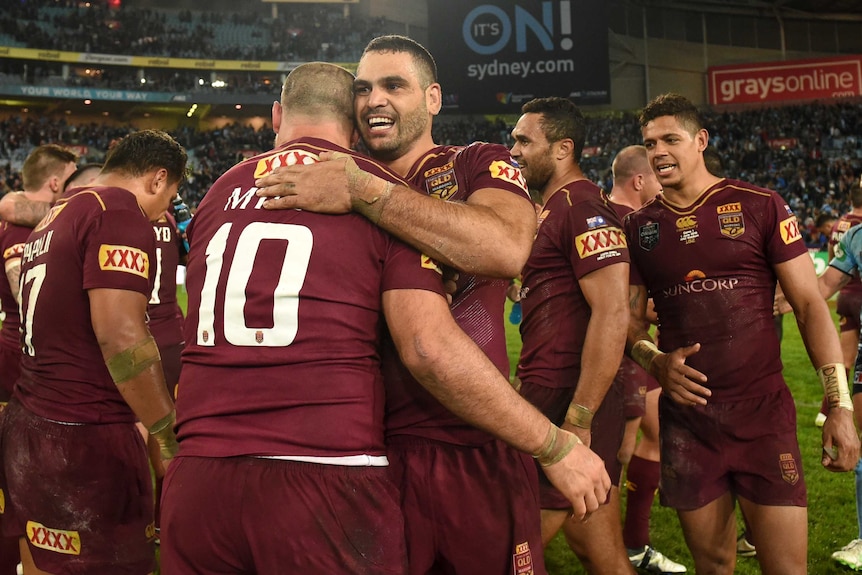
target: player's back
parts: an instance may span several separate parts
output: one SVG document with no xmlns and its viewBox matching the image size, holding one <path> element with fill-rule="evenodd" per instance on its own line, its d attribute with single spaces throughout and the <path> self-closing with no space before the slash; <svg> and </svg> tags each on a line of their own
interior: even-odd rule
<svg viewBox="0 0 862 575">
<path fill-rule="evenodd" d="M 379 365 L 378 343 L 384 326 L 381 310 L 381 292 L 402 280 L 391 276 L 395 259 L 410 256 L 418 268 L 419 256 L 358 215 L 331 216 L 296 210 L 265 210 L 255 194 L 254 180 L 281 165 L 314 162 L 321 151 L 351 152 L 318 139 L 294 141 L 234 167 L 215 183 L 200 205 L 188 232 L 191 242 L 186 284 L 189 295 L 182 374 L 178 392 L 179 435 L 182 455 L 228 456 L 263 455 L 338 457 L 360 454 L 383 456 L 382 429 L 383 391 Z M 392 174 L 357 155 L 359 166 L 392 180 Z"/>
<path fill-rule="evenodd" d="M 21 262 L 21 299 L 23 338 L 22 372 L 16 392 L 26 407 L 40 416 L 63 421 L 89 423 L 104 423 L 134 420 L 134 415 L 120 395 L 105 365 L 101 350 L 92 328 L 88 289 L 116 289 L 134 291 L 148 295 L 151 282 L 150 265 L 154 248 L 152 229 L 133 194 L 121 188 L 94 187 L 89 188 L 57 203 L 27 239 Z"/>
</svg>

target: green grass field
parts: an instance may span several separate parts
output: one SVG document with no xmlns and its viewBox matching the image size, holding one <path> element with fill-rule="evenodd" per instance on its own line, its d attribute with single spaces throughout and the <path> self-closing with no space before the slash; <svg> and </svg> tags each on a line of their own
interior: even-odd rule
<svg viewBox="0 0 862 575">
<path fill-rule="evenodd" d="M 794 318 L 785 315 L 782 348 L 785 377 L 796 401 L 798 418 L 798 435 L 803 457 L 803 467 L 809 495 L 809 538 L 808 569 L 811 574 L 824 575 L 850 572 L 836 564 L 830 558 L 831 553 L 857 537 L 853 472 L 837 474 L 826 471 L 820 465 L 821 444 L 820 429 L 814 426 L 813 422 L 820 405 L 822 389 L 805 351 Z M 685 545 L 675 512 L 660 506 L 657 499 L 652 511 L 651 538 L 654 546 L 673 559 L 686 565 L 690 574 L 694 572 L 692 559 Z M 561 534 L 548 547 L 545 556 L 549 575 L 571 575 L 587 573 L 566 544 Z M 511 365 L 516 365 L 521 345 L 517 328 L 506 321 Z M 739 558 L 736 573 L 744 575 L 761 573 L 756 558 Z"/>
</svg>

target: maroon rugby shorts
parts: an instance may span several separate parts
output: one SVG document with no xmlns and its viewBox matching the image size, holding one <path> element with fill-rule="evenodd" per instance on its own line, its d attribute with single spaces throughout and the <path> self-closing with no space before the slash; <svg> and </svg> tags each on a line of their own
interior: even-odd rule
<svg viewBox="0 0 862 575">
<path fill-rule="evenodd" d="M 665 396 L 660 396 L 661 476 L 661 504 L 681 510 L 695 510 L 729 492 L 741 496 L 757 504 L 779 506 L 807 506 L 807 498 L 796 428 L 796 409 L 789 390 L 785 387 L 763 396 L 736 402 L 712 403 L 699 407 L 682 406 Z"/>
<path fill-rule="evenodd" d="M 462 446 L 408 436 L 395 436 L 387 440 L 390 463 L 402 490 L 402 501 L 411 575 L 546 575 L 543 556 L 536 471 L 532 458 L 494 440 L 479 446 Z"/>
<path fill-rule="evenodd" d="M 625 428 L 623 388 L 615 382 L 609 389 L 600 407 L 595 414 L 591 428 L 591 448 L 602 460 L 614 486 L 619 486 L 623 464 L 617 458 Z M 521 394 L 557 425 L 562 425 L 574 394 L 574 388 L 554 388 L 522 382 Z M 571 503 L 552 485 L 536 461 L 535 465 L 539 470 L 540 503 L 542 509 L 571 509 Z"/>
<path fill-rule="evenodd" d="M 839 328 L 841 332 L 850 331 L 855 333 L 859 333 L 860 327 L 860 310 L 862 310 L 862 292 L 858 291 L 847 292 L 839 292 L 836 302 L 836 313 L 839 317 Z"/>
<path fill-rule="evenodd" d="M 3 465 L 0 485 L 6 494 L 6 507 L 3 520 L 4 535 L 26 538 L 36 566 L 41 570 L 57 575 L 142 575 L 155 570 L 153 496 L 149 465 L 143 441 L 134 424 L 74 425 L 59 423 L 35 416 L 13 398 L 4 412 L 0 449 Z"/>
<path fill-rule="evenodd" d="M 388 468 L 327 465 L 249 457 L 218 458 L 178 457 L 169 466 L 163 488 L 160 541 L 161 572 L 165 575 L 242 573 L 291 573 L 313 575 L 347 574 L 400 575 L 406 573 L 403 522 L 396 489 Z"/>
<path fill-rule="evenodd" d="M 614 382 L 614 386 L 621 386 L 624 396 L 624 416 L 626 420 L 645 416 L 646 398 L 647 392 L 659 388 L 659 383 L 635 362 L 626 356 L 624 356 Z"/>
</svg>

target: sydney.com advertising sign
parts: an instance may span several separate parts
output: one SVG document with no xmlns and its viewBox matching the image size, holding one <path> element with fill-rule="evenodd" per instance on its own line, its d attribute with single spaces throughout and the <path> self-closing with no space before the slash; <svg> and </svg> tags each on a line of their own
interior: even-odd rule
<svg viewBox="0 0 862 575">
<path fill-rule="evenodd" d="M 604 104 L 610 102 L 606 3 L 602 0 L 493 0 L 485 3 L 461 0 L 437 0 L 429 3 L 429 48 L 437 62 L 445 109 L 469 113 L 518 113 L 523 103 L 535 97 L 554 96 L 568 97 L 580 104 Z"/>
<path fill-rule="evenodd" d="M 862 56 L 845 57 L 713 67 L 709 68 L 709 100 L 711 105 L 766 103 L 782 101 L 807 101 L 862 96 Z"/>
</svg>

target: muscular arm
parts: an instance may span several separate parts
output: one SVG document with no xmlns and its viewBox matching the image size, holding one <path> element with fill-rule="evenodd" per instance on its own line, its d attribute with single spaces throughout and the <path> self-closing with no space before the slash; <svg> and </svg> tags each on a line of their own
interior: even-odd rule
<svg viewBox="0 0 862 575">
<path fill-rule="evenodd" d="M 37 201 L 28 199 L 23 192 L 12 192 L 7 194 L 0 199 L 0 219 L 18 225 L 30 227 L 35 227 L 50 210 L 51 204 L 47 202 Z"/>
<path fill-rule="evenodd" d="M 12 294 L 16 302 L 20 305 L 20 269 L 21 257 L 16 258 L 11 258 L 5 262 L 5 270 L 7 279 L 9 283 Z"/>
<path fill-rule="evenodd" d="M 108 359 L 150 336 L 145 320 L 147 298 L 142 294 L 132 291 L 112 289 L 90 289 L 88 293 L 90 301 L 92 325 L 104 358 Z M 175 408 L 167 390 L 161 362 L 157 361 L 139 374 L 117 386 L 123 398 L 144 426 L 148 428 L 163 418 Z"/>
<path fill-rule="evenodd" d="M 330 158 L 317 164 L 282 167 L 256 182 L 257 195 L 271 197 L 264 206 L 269 209 L 301 209 L 325 213 L 344 213 L 350 210 L 360 213 L 384 229 L 436 260 L 464 272 L 494 277 L 511 278 L 519 275 L 529 254 L 536 229 L 535 210 L 528 199 L 501 189 L 487 188 L 474 191 L 465 203 L 445 202 L 417 192 L 406 186 L 393 185 L 376 176 L 360 170 L 352 159 L 325 155 L 321 158 Z"/>
<path fill-rule="evenodd" d="M 843 369 L 843 357 L 837 333 L 828 308 L 819 288 L 812 261 L 806 253 L 776 265 L 775 270 L 786 297 L 794 311 L 802 338 L 809 356 L 815 368 L 836 364 Z M 855 432 L 852 409 L 831 407 L 822 431 L 824 451 L 823 464 L 829 469 L 835 471 L 847 471 L 856 465 L 859 455 L 859 439 Z M 830 454 L 832 448 L 838 450 Z"/>
<path fill-rule="evenodd" d="M 581 365 L 579 379 L 572 403 L 588 408 L 593 414 L 597 411 L 613 381 L 619 368 L 625 345 L 629 320 L 629 313 L 627 303 L 629 272 L 629 264 L 616 264 L 591 272 L 579 280 L 580 288 L 590 306 L 590 317 L 581 356 Z M 567 424 L 564 428 L 577 433 L 589 445 L 589 431 Z"/>
<path fill-rule="evenodd" d="M 827 266 L 826 270 L 822 275 L 818 277 L 818 285 L 819 291 L 823 299 L 826 300 L 830 298 L 841 289 L 848 284 L 852 276 L 845 273 L 832 266 Z"/>
<path fill-rule="evenodd" d="M 775 271 L 786 298 L 794 310 L 804 344 L 814 366 L 818 367 L 830 363 L 844 363 L 836 330 L 825 300 L 822 295 L 810 256 L 803 254 L 775 266 Z M 845 275 L 830 266 L 827 270 L 830 278 L 835 278 L 834 274 Z"/>
<path fill-rule="evenodd" d="M 517 393 L 478 347 L 456 324 L 444 298 L 431 292 L 420 290 L 391 290 L 383 294 L 383 305 L 390 331 L 404 363 L 418 380 L 444 405 L 459 417 L 495 435 L 515 448 L 533 454 L 540 452 L 551 427 L 550 421 Z M 577 444 L 561 461 L 545 468 L 548 478 L 572 501 L 576 518 L 595 510 L 605 499 L 611 482 L 600 459 L 583 444 Z"/>
</svg>

